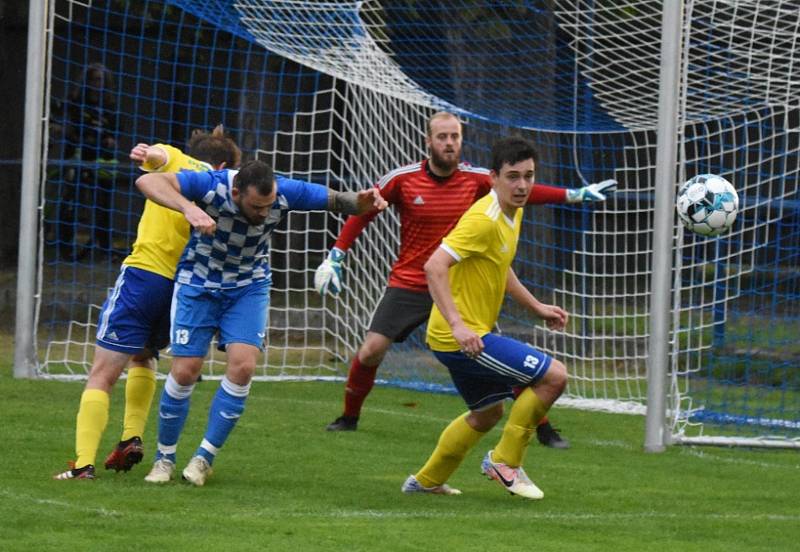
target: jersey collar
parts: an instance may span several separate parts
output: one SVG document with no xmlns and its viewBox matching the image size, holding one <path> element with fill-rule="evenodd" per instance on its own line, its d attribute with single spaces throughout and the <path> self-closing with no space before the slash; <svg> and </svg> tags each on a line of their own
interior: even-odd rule
<svg viewBox="0 0 800 552">
<path fill-rule="evenodd" d="M 431 179 L 438 183 L 443 183 L 448 180 L 454 175 L 455 175 L 458 170 L 458 168 L 451 174 L 443 177 L 435 174 L 430 168 L 429 163 L 430 159 L 425 159 L 423 162 L 423 166 L 426 173 Z"/>
</svg>

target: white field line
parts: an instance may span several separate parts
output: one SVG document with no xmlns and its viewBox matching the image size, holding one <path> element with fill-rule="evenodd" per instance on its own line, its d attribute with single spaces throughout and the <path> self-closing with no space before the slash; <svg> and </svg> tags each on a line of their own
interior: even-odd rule
<svg viewBox="0 0 800 552">
<path fill-rule="evenodd" d="M 778 464 L 745 458 L 739 457 L 730 457 L 713 454 L 713 452 L 694 447 L 687 448 L 682 446 L 681 454 L 687 455 L 702 459 L 718 462 L 743 465 L 749 465 L 769 469 L 779 469 L 800 470 L 800 462 L 794 465 Z"/>
<path fill-rule="evenodd" d="M 648 511 L 625 513 L 598 513 L 570 512 L 556 513 L 525 510 L 505 510 L 503 516 L 530 519 L 597 522 L 614 521 L 703 519 L 721 521 L 758 520 L 780 522 L 800 523 L 800 515 L 760 514 L 756 513 L 730 514 L 701 514 L 696 512 L 676 513 Z M 370 519 L 494 519 L 496 512 L 422 512 L 415 506 L 412 511 L 346 510 L 334 510 L 322 512 L 281 512 L 281 516 L 316 519 Z M 133 515 L 144 517 L 164 515 L 159 512 L 129 511 L 123 512 L 101 508 L 88 507 L 82 502 L 49 499 L 14 493 L 0 488 L 0 495 L 18 502 L 76 510 L 110 517 L 129 516 Z M 681 453 L 705 460 L 755 466 L 767 469 L 800 469 L 800 465 L 784 465 L 752 460 L 738 457 L 734 458 L 716 455 L 694 448 L 681 448 Z M 337 400 L 320 400 L 280 398 L 255 395 L 247 400 L 280 402 L 292 404 L 322 406 L 329 407 L 334 414 L 341 403 Z M 368 413 L 411 418 L 438 423 L 450 423 L 450 419 L 421 414 L 378 408 L 370 408 Z M 589 439 L 583 442 L 592 447 L 605 447 L 635 450 L 634 446 L 622 441 Z M 245 511 L 231 512 L 231 518 L 256 519 L 275 514 L 274 510 Z M 459 500 L 454 498 L 434 497 L 445 500 Z"/>
<path fill-rule="evenodd" d="M 800 462 L 794 465 L 780 464 L 754 460 L 748 458 L 720 456 L 695 447 L 680 447 L 681 454 L 686 454 L 697 458 L 714 462 L 723 462 L 732 464 L 749 465 L 769 469 L 777 469 L 800 470 Z M 255 400 L 272 401 L 294 404 L 311 405 L 316 407 L 325 406 L 329 407 L 331 418 L 336 415 L 341 407 L 341 400 L 318 400 L 268 397 L 251 395 L 247 401 Z M 451 422 L 452 418 L 448 419 L 429 415 L 381 408 L 369 407 L 366 413 L 410 418 L 444 424 Z M 588 446 L 603 448 L 617 448 L 625 450 L 636 450 L 636 447 L 627 442 L 616 440 L 602 440 L 591 438 L 584 441 L 570 437 L 570 441 L 577 443 L 584 443 Z M 502 426 L 501 422 L 491 431 L 498 431 Z"/>
<path fill-rule="evenodd" d="M 649 511 L 625 513 L 539 512 L 528 510 L 508 510 L 504 509 L 501 516 L 528 520 L 533 519 L 561 521 L 596 521 L 605 522 L 612 521 L 659 520 L 692 520 L 703 519 L 711 521 L 780 521 L 792 523 L 800 522 L 800 515 L 764 514 L 722 514 L 676 513 Z M 475 519 L 496 520 L 498 511 L 470 512 L 422 512 L 416 509 L 412 512 L 400 512 L 369 510 L 338 510 L 315 513 L 307 512 L 289 512 L 280 514 L 287 517 L 314 518 L 346 518 L 413 519 L 417 518 L 430 519 Z M 275 513 L 266 511 L 259 513 L 259 517 Z M 458 500 L 458 498 L 437 497 L 446 500 Z"/>
<path fill-rule="evenodd" d="M 39 498 L 29 495 L 17 494 L 4 489 L 0 489 L 0 496 L 19 502 L 27 502 L 41 506 L 52 506 L 61 509 L 68 509 L 71 511 L 78 511 L 108 517 L 122 517 L 130 514 L 118 511 L 100 507 L 100 508 L 87 507 L 84 502 L 72 502 L 61 500 Z M 78 484 L 85 484 L 85 482 L 78 482 Z M 64 486 L 64 482 L 58 483 Z M 68 483 L 73 485 L 76 483 Z"/>
<path fill-rule="evenodd" d="M 760 514 L 751 512 L 739 514 L 703 514 L 696 512 L 677 513 L 650 511 L 623 513 L 566 512 L 538 512 L 534 510 L 535 504 L 531 503 L 531 509 L 503 510 L 503 518 L 510 518 L 581 522 L 600 522 L 662 520 L 693 520 L 704 519 L 710 521 L 758 521 L 800 523 L 800 515 Z M 262 509 L 256 510 L 240 510 L 228 512 L 228 519 L 251 520 L 259 521 L 279 513 L 283 517 L 316 519 L 433 519 L 496 520 L 497 511 L 461 512 L 426 512 L 419 509 L 420 504 L 411 504 L 417 500 L 412 497 L 407 497 L 412 511 L 349 510 L 329 510 L 317 512 L 297 512 Z M 101 508 L 88 508 L 80 501 L 71 502 L 63 500 L 43 499 L 28 495 L 17 494 L 6 490 L 0 490 L 0 496 L 21 503 L 30 503 L 39 506 L 49 506 L 113 517 L 122 517 L 161 518 L 165 513 L 156 511 L 130 510 L 123 512 Z M 455 497 L 430 497 L 436 500 L 460 500 Z"/>
<path fill-rule="evenodd" d="M 289 398 L 280 398 L 260 396 L 253 396 L 252 394 L 247 398 L 248 402 L 253 400 L 270 402 L 273 401 L 293 404 L 321 406 L 329 407 L 331 419 L 339 414 L 342 406 L 341 399 L 327 401 L 323 400 L 297 399 Z M 410 412 L 370 407 L 366 410 L 366 414 L 379 414 L 409 418 L 440 423 L 448 423 L 452 421 L 452 418 L 448 419 Z"/>
</svg>

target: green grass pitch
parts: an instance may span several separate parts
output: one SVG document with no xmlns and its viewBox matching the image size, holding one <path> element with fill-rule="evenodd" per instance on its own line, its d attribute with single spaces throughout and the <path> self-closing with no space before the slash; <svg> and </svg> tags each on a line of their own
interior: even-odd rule
<svg viewBox="0 0 800 552">
<path fill-rule="evenodd" d="M 215 463 L 215 473 L 203 489 L 176 482 L 158 487 L 144 483 L 155 439 L 155 408 L 145 436 L 146 460 L 126 475 L 100 470 L 97 481 L 51 481 L 52 474 L 65 468 L 73 453 L 75 415 L 82 383 L 13 380 L 10 353 L 0 357 L 0 440 L 3 460 L 0 480 L 0 550 L 288 550 L 292 551 L 551 550 L 698 550 L 796 550 L 800 536 L 800 454 L 790 451 L 672 447 L 662 455 L 642 452 L 644 418 L 635 416 L 600 414 L 556 407 L 551 416 L 574 446 L 568 451 L 550 450 L 532 443 L 525 469 L 546 494 L 544 500 L 535 502 L 513 497 L 479 474 L 480 457 L 499 439 L 499 429 L 494 430 L 470 454 L 450 482 L 465 493 L 456 497 L 403 495 L 399 490 L 404 478 L 424 463 L 444 425 L 465 409 L 457 397 L 378 387 L 368 400 L 358 433 L 327 433 L 323 427 L 339 413 L 342 387 L 331 383 L 255 383 L 244 416 Z M 216 382 L 199 383 L 179 450 L 179 469 L 198 445 Z M 98 459 L 100 463 L 121 432 L 123 385 L 118 385 L 112 398 L 112 410 Z"/>
</svg>

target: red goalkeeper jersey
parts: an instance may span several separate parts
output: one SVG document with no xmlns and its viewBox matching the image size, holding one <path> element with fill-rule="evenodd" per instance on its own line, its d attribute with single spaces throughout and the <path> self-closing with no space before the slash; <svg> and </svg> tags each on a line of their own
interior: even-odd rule
<svg viewBox="0 0 800 552">
<path fill-rule="evenodd" d="M 446 178 L 435 177 L 426 168 L 427 160 L 399 168 L 385 175 L 377 184 L 384 199 L 398 210 L 401 224 L 400 248 L 389 277 L 388 286 L 426 292 L 428 288 L 423 265 L 464 213 L 473 203 L 491 190 L 490 170 L 462 163 L 454 173 Z M 378 213 L 349 217 L 341 231 L 335 246 L 343 250 L 348 250 L 357 237 Z M 528 203 L 563 203 L 566 198 L 566 189 L 540 185 L 534 185 Z"/>
</svg>

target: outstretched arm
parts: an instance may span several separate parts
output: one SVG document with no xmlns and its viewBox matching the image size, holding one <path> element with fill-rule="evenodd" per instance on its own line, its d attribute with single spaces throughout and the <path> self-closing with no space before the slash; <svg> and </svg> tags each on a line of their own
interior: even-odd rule
<svg viewBox="0 0 800 552">
<path fill-rule="evenodd" d="M 612 179 L 608 179 L 597 183 L 590 184 L 578 189 L 571 189 L 567 191 L 567 202 L 571 203 L 590 202 L 601 202 L 606 200 L 608 195 L 616 191 L 617 185 L 617 181 Z"/>
<path fill-rule="evenodd" d="M 464 324 L 453 298 L 449 282 L 449 270 L 457 261 L 444 249 L 440 247 L 433 253 L 424 266 L 430 292 L 435 304 L 452 329 L 453 336 L 460 346 L 462 352 L 467 355 L 473 357 L 477 356 L 483 351 L 484 345 L 481 338 Z"/>
<path fill-rule="evenodd" d="M 345 222 L 333 247 L 346 252 L 353 244 L 363 231 L 375 218 L 380 211 L 374 211 L 361 215 L 357 215 L 349 216 Z"/>
<path fill-rule="evenodd" d="M 343 192 L 330 190 L 328 194 L 328 210 L 350 215 L 360 215 L 375 211 L 380 211 L 386 208 L 388 204 L 384 198 L 380 195 L 380 190 L 374 187 L 365 190 L 361 190 L 357 192 Z"/>
<path fill-rule="evenodd" d="M 535 184 L 532 188 L 528 200 L 528 204 L 536 204 L 596 202 L 604 201 L 608 195 L 616 190 L 617 184 L 616 180 L 609 179 L 598 183 L 588 185 L 581 188 L 575 189 L 562 188 L 540 184 Z"/>
<path fill-rule="evenodd" d="M 534 297 L 526 287 L 520 282 L 513 269 L 509 268 L 507 276 L 506 291 L 517 303 L 528 309 L 538 317 L 546 321 L 547 326 L 552 330 L 563 330 L 567 323 L 568 319 L 568 313 L 560 307 L 553 305 L 544 304 Z"/>
<path fill-rule="evenodd" d="M 559 204 L 567 202 L 567 188 L 558 187 L 540 184 L 534 184 L 528 198 L 528 204 Z"/>
<path fill-rule="evenodd" d="M 388 204 L 385 199 L 381 196 L 378 187 L 358 192 L 341 192 L 329 191 L 328 201 L 329 209 L 341 212 L 361 213 L 356 216 L 350 216 L 344 226 L 336 243 L 329 253 L 327 257 L 317 268 L 314 275 L 314 288 L 323 296 L 327 293 L 336 296 L 342 289 L 342 266 L 347 250 L 370 221 L 376 216 L 378 212 L 386 208 Z"/>
<path fill-rule="evenodd" d="M 334 245 L 329 252 L 327 258 L 316 268 L 314 276 L 314 288 L 323 296 L 327 293 L 336 296 L 343 289 L 342 278 L 342 267 L 347 251 L 365 228 L 375 217 L 379 211 L 373 211 L 363 215 L 355 215 L 348 217 Z"/>
<path fill-rule="evenodd" d="M 143 194 L 149 199 L 160 205 L 182 213 L 190 224 L 204 234 L 210 235 L 214 233 L 217 224 L 209 215 L 180 193 L 180 186 L 177 177 L 174 173 L 148 173 L 136 179 L 136 185 Z"/>
</svg>

